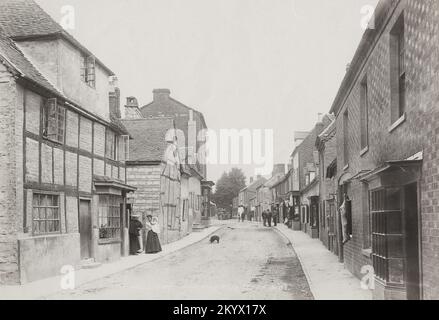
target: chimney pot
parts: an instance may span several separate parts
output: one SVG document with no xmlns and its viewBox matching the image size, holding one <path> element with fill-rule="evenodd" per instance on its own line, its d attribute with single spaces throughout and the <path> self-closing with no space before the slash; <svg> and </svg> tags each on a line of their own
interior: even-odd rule
<svg viewBox="0 0 439 320">
<path fill-rule="evenodd" d="M 126 107 L 138 107 L 138 102 L 136 98 L 134 97 L 127 97 Z"/>
</svg>

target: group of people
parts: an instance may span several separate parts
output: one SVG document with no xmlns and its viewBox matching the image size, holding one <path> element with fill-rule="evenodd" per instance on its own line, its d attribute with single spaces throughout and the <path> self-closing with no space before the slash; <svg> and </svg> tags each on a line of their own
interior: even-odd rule
<svg viewBox="0 0 439 320">
<path fill-rule="evenodd" d="M 162 250 L 159 238 L 160 230 L 160 226 L 158 222 L 158 218 L 151 215 L 148 215 L 146 218 L 145 227 L 140 220 L 141 216 L 137 214 L 131 215 L 129 229 L 129 233 L 130 255 L 137 255 L 143 252 L 147 254 L 152 254 L 160 252 Z M 142 231 L 144 236 L 142 238 Z M 143 249 L 141 248 L 143 243 Z"/>
<path fill-rule="evenodd" d="M 277 226 L 278 221 L 279 217 L 278 211 L 276 209 L 272 211 L 269 209 L 267 209 L 262 212 L 263 225 L 266 226 L 271 227 L 272 225 L 272 221 L 274 226 Z"/>
</svg>

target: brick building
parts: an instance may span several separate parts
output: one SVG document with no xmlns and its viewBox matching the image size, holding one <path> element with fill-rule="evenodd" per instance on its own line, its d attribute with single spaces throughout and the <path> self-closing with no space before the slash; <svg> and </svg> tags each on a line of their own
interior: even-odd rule
<svg viewBox="0 0 439 320">
<path fill-rule="evenodd" d="M 319 234 L 320 239 L 330 251 L 337 255 L 340 246 L 339 239 L 337 232 L 336 215 L 337 217 L 336 196 L 337 189 L 335 179 L 337 172 L 337 145 L 335 120 L 333 120 L 331 124 L 316 138 L 316 147 L 319 152 L 319 195 L 320 203 Z"/>
<path fill-rule="evenodd" d="M 2 178 L 0 184 L 0 284 L 24 283 L 59 274 L 62 266 L 67 265 L 77 266 L 84 258 L 99 261 L 113 260 L 128 253 L 128 240 L 126 212 L 126 194 L 136 189 L 126 184 L 124 160 L 128 134 L 117 118 L 119 92 L 115 87 L 113 72 L 109 69 L 56 23 L 32 0 L 5 0 L 0 2 L 0 117 L 0 173 Z"/>
<path fill-rule="evenodd" d="M 309 132 L 299 132 L 295 133 L 295 147 L 291 155 L 291 159 L 288 186 L 288 195 L 287 199 L 294 207 L 295 216 L 296 216 L 293 227 L 295 229 L 300 229 L 314 238 L 319 238 L 319 221 L 320 215 L 319 211 L 320 207 L 319 202 L 319 162 L 318 151 L 315 144 L 317 137 L 333 121 L 332 116 L 328 115 L 319 115 L 318 121 L 314 128 Z M 296 220 L 299 215 L 299 221 Z"/>
<path fill-rule="evenodd" d="M 207 127 L 204 116 L 201 112 L 187 106 L 171 97 L 169 89 L 155 89 L 153 92 L 153 101 L 137 110 L 130 110 L 130 114 L 137 114 L 139 111 L 143 118 L 169 117 L 173 119 L 176 127 L 180 153 L 180 157 L 183 163 L 190 165 L 192 171 L 194 169 L 201 178 L 200 185 L 200 193 L 197 192 L 196 196 L 202 195 L 201 206 L 200 210 L 195 210 L 194 221 L 194 226 L 197 230 L 209 225 L 209 218 L 211 191 L 214 183 L 207 180 L 206 156 L 204 152 L 204 146 L 206 139 L 206 133 Z M 197 183 L 195 179 L 191 179 L 191 183 Z"/>
<path fill-rule="evenodd" d="M 129 184 L 135 186 L 137 189 L 130 199 L 131 210 L 135 213 L 142 215 L 143 222 L 147 220 L 147 215 L 157 216 L 161 228 L 160 241 L 166 244 L 177 240 L 188 234 L 192 228 L 192 222 L 195 208 L 199 208 L 201 199 L 201 192 L 195 197 L 190 188 L 190 180 L 193 174 L 190 168 L 182 165 L 180 159 L 174 120 L 170 118 L 141 118 L 121 120 L 133 138 L 130 144 L 130 156 L 127 162 L 127 180 Z M 128 98 L 128 103 L 132 102 L 132 98 Z"/>
<path fill-rule="evenodd" d="M 240 191 L 238 196 L 239 200 L 239 206 L 240 206 L 244 207 L 246 215 L 250 213 L 252 207 L 251 202 L 255 207 L 256 205 L 256 200 L 257 188 L 262 185 L 267 181 L 267 179 L 259 175 L 258 175 L 255 180 L 253 177 L 250 177 L 250 184 L 241 190 Z"/>
<path fill-rule="evenodd" d="M 375 272 L 375 283 L 374 298 L 379 299 L 439 299 L 439 224 L 439 188 L 438 177 L 439 163 L 438 154 L 439 110 L 436 104 L 439 99 L 439 32 L 439 1 L 392 0 L 379 2 L 375 14 L 375 26 L 365 32 L 357 51 L 342 83 L 331 110 L 336 116 L 338 207 L 346 194 L 351 204 L 350 222 L 345 229 L 351 240 L 343 245 L 339 254 L 348 269 L 358 277 L 362 277 L 361 268 L 366 265 L 373 265 Z"/>
</svg>

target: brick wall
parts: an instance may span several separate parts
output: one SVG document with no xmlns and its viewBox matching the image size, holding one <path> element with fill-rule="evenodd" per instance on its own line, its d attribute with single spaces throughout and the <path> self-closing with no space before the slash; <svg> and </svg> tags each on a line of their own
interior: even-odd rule
<svg viewBox="0 0 439 320">
<path fill-rule="evenodd" d="M 425 299 L 439 299 L 439 228 L 438 143 L 437 144 L 439 118 L 437 104 L 439 100 L 439 22 L 437 15 L 439 3 L 433 0 L 421 1 L 399 1 L 397 7 L 376 44 L 362 69 L 357 74 L 356 81 L 348 84 L 351 88 L 349 95 L 336 107 L 340 109 L 337 119 L 337 129 L 338 179 L 351 176 L 364 169 L 374 169 L 389 160 L 405 159 L 420 151 L 424 150 L 423 177 L 420 183 L 421 192 L 423 285 Z M 390 114 L 390 39 L 389 32 L 405 7 L 406 76 L 407 80 L 406 96 L 407 100 L 406 119 L 399 127 L 390 132 L 391 121 Z M 345 247 L 345 264 L 355 275 L 360 276 L 359 271 L 361 265 L 368 262 L 361 253 L 364 244 L 363 221 L 365 214 L 363 186 L 360 182 L 352 182 L 348 193 L 352 201 L 353 217 L 353 239 Z M 369 151 L 361 156 L 360 135 L 360 81 L 367 75 L 369 90 Z M 349 121 L 347 143 L 349 152 L 348 167 L 344 172 L 343 145 L 344 140 L 342 115 L 345 110 L 349 110 Z"/>
<path fill-rule="evenodd" d="M 22 147 L 22 131 L 19 132 L 20 127 L 15 122 L 20 120 L 19 114 L 23 110 L 17 103 L 17 87 L 14 80 L 4 66 L 0 62 L 0 135 L 2 138 L 0 140 L 0 194 L 0 283 L 12 284 L 18 281 L 18 263 L 16 234 L 18 222 L 17 216 L 17 211 L 22 209 L 22 204 L 17 204 L 21 179 L 17 182 L 18 174 L 22 171 L 17 171 L 16 161 L 22 161 L 22 153 L 20 158 L 20 153 L 19 148 Z"/>
</svg>

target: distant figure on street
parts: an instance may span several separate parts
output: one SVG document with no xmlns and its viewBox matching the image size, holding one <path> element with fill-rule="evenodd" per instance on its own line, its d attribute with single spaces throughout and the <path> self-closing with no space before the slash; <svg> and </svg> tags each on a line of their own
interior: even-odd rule
<svg viewBox="0 0 439 320">
<path fill-rule="evenodd" d="M 272 217 L 272 213 L 270 209 L 268 209 L 267 215 L 267 219 L 268 227 L 271 227 Z"/>
<path fill-rule="evenodd" d="M 158 252 L 162 251 L 158 235 L 160 234 L 160 226 L 158 222 L 158 218 L 156 217 L 153 218 L 151 215 L 148 215 L 147 218 L 148 221 L 145 224 L 149 231 L 147 232 L 147 236 L 145 246 L 145 253 L 148 254 L 158 253 Z"/>
<path fill-rule="evenodd" d="M 265 209 L 262 213 L 263 226 L 267 226 L 267 213 Z"/>
<path fill-rule="evenodd" d="M 278 221 L 279 217 L 279 212 L 277 207 L 275 207 L 273 211 L 273 215 L 272 215 L 274 226 L 277 226 Z"/>
<path fill-rule="evenodd" d="M 131 216 L 129 228 L 129 241 L 130 253 L 131 255 L 135 255 L 139 254 L 142 250 L 141 249 L 141 243 L 139 238 L 140 236 L 140 231 L 143 227 L 142 223 L 139 221 L 140 215 L 135 214 L 131 215 Z"/>
<path fill-rule="evenodd" d="M 244 215 L 244 209 L 241 205 L 238 209 L 238 220 L 239 222 L 243 222 L 244 220 L 243 221 Z"/>
</svg>

